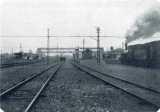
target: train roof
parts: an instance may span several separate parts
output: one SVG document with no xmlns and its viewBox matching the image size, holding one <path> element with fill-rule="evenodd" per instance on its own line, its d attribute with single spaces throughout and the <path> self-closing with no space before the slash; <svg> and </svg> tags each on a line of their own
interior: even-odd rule
<svg viewBox="0 0 160 112">
<path fill-rule="evenodd" d="M 142 37 L 128 43 L 128 46 L 141 45 L 153 42 L 160 41 L 160 33 L 155 33 L 152 37 L 148 37 L 146 38 Z"/>
</svg>

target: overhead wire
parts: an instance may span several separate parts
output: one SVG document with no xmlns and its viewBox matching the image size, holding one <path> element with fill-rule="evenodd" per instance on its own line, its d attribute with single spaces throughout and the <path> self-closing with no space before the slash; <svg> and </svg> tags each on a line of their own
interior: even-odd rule
<svg viewBox="0 0 160 112">
<path fill-rule="evenodd" d="M 43 37 L 47 37 L 47 35 L 0 35 L 0 38 L 34 38 Z M 85 38 L 89 38 L 96 39 L 94 38 L 98 36 L 90 35 L 50 35 L 50 37 L 66 38 L 80 38 L 78 37 L 82 38 L 81 37 Z M 125 38 L 121 36 L 107 35 L 102 35 L 99 37 L 103 38 L 107 37 L 120 38 Z"/>
</svg>

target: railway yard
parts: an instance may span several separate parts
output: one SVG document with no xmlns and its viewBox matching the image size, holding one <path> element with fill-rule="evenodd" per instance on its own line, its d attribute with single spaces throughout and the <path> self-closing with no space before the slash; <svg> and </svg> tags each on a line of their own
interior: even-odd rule
<svg viewBox="0 0 160 112">
<path fill-rule="evenodd" d="M 46 62 L 40 62 L 31 64 L 23 65 L 8 67 L 1 68 L 0 85 L 1 91 L 0 95 L 1 99 L 1 109 L 5 112 L 156 112 L 160 106 L 160 93 L 159 89 L 160 85 L 158 81 L 158 76 L 156 77 L 159 73 L 158 69 L 153 72 L 154 77 L 148 76 L 150 78 L 157 80 L 153 83 L 147 83 L 148 85 L 144 82 L 150 79 L 144 79 L 141 75 L 142 80 L 139 82 L 139 76 L 136 80 L 128 74 L 128 77 L 124 75 L 123 67 L 118 70 L 118 69 L 115 67 L 119 65 L 112 65 L 112 67 L 102 64 L 98 65 L 92 60 L 83 60 L 78 63 L 70 59 L 65 60 L 67 61 L 57 62 L 51 62 L 47 65 Z M 143 69 L 141 68 L 136 68 L 138 74 L 138 69 Z M 118 75 L 111 76 L 113 73 Z M 107 72 L 106 66 L 109 70 Z M 131 66 L 129 70 L 131 72 Z M 116 68 L 116 70 L 113 69 Z"/>
<path fill-rule="evenodd" d="M 2 15 L 1 19 L 0 42 L 0 112 L 160 112 L 160 0 L 66 0 L 6 0 L 0 2 Z"/>
</svg>

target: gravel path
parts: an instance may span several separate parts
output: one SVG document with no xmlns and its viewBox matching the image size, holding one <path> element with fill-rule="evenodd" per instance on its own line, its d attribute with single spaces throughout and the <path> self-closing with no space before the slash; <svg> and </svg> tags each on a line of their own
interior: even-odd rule
<svg viewBox="0 0 160 112">
<path fill-rule="evenodd" d="M 69 62 L 66 62 L 56 76 L 50 83 L 42 94 L 39 100 L 35 106 L 34 106 L 32 111 L 35 112 L 155 112 L 156 108 L 155 107 L 140 100 L 134 97 L 127 94 L 122 91 L 107 84 L 99 80 L 94 78 L 87 74 L 78 70 L 72 66 Z"/>
</svg>

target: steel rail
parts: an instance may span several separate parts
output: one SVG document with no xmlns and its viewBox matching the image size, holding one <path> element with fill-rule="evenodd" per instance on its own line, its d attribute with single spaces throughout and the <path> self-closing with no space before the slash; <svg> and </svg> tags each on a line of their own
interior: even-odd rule
<svg viewBox="0 0 160 112">
<path fill-rule="evenodd" d="M 41 61 L 36 61 L 34 62 L 28 62 L 16 63 L 4 64 L 0 64 L 0 69 L 2 69 L 12 67 L 22 66 L 27 65 L 35 64 L 40 62 Z"/>
<path fill-rule="evenodd" d="M 124 82 L 134 85 L 140 88 L 154 92 L 160 94 L 160 92 L 150 88 L 146 87 L 143 86 L 129 81 L 116 77 L 115 78 L 113 73 L 113 76 L 110 75 L 106 73 L 101 72 L 90 67 L 84 65 L 78 64 L 85 67 L 86 67 L 86 68 L 98 73 L 99 73 L 112 78 L 123 81 Z"/>
<path fill-rule="evenodd" d="M 131 83 L 128 83 L 128 81 L 122 80 L 121 79 L 110 76 L 104 73 L 102 73 L 98 71 L 98 72 L 95 70 L 89 67 L 87 67 L 83 65 L 72 63 L 73 65 L 82 71 L 87 73 L 93 76 L 98 79 L 99 79 L 105 82 L 110 84 L 115 87 L 122 90 L 123 91 L 139 99 L 144 100 L 144 101 L 154 105 L 155 106 L 159 108 L 160 106 L 160 102 L 158 101 L 159 102 L 155 102 L 149 101 L 149 100 L 144 98 L 129 91 L 128 90 L 121 87 L 119 87 L 119 86 L 107 81 L 104 79 L 102 79 L 106 77 L 109 77 L 111 80 L 111 78 L 115 80 L 116 81 L 120 81 L 128 84 L 138 88 L 143 89 L 141 87 L 138 87 L 138 86 Z M 95 73 L 97 73 L 102 75 L 104 77 L 102 78 L 103 77 L 100 77 L 94 74 Z M 157 92 L 152 91 L 150 92 L 154 93 L 159 95 Z M 145 88 L 143 88 L 144 90 L 148 91 L 146 90 L 151 91 L 149 90 Z M 88 70 L 85 70 L 86 69 Z"/>
<path fill-rule="evenodd" d="M 58 65 L 59 64 L 55 64 L 55 65 L 50 66 L 46 69 L 38 73 L 34 74 L 32 74 L 32 76 L 22 81 L 21 81 L 15 85 L 6 90 L 0 94 L 0 96 L 1 98 L 5 96 L 17 88 L 21 86 L 35 78 L 40 75 L 52 68 Z"/>
<path fill-rule="evenodd" d="M 61 67 L 62 65 L 62 64 L 58 66 L 52 75 L 49 76 L 49 77 L 43 84 L 37 93 L 27 107 L 24 112 L 29 112 L 29 111 L 32 107 L 35 102 L 39 97 L 40 95 L 46 87 L 52 78 L 54 75 L 55 77 L 55 75 Z"/>
</svg>

